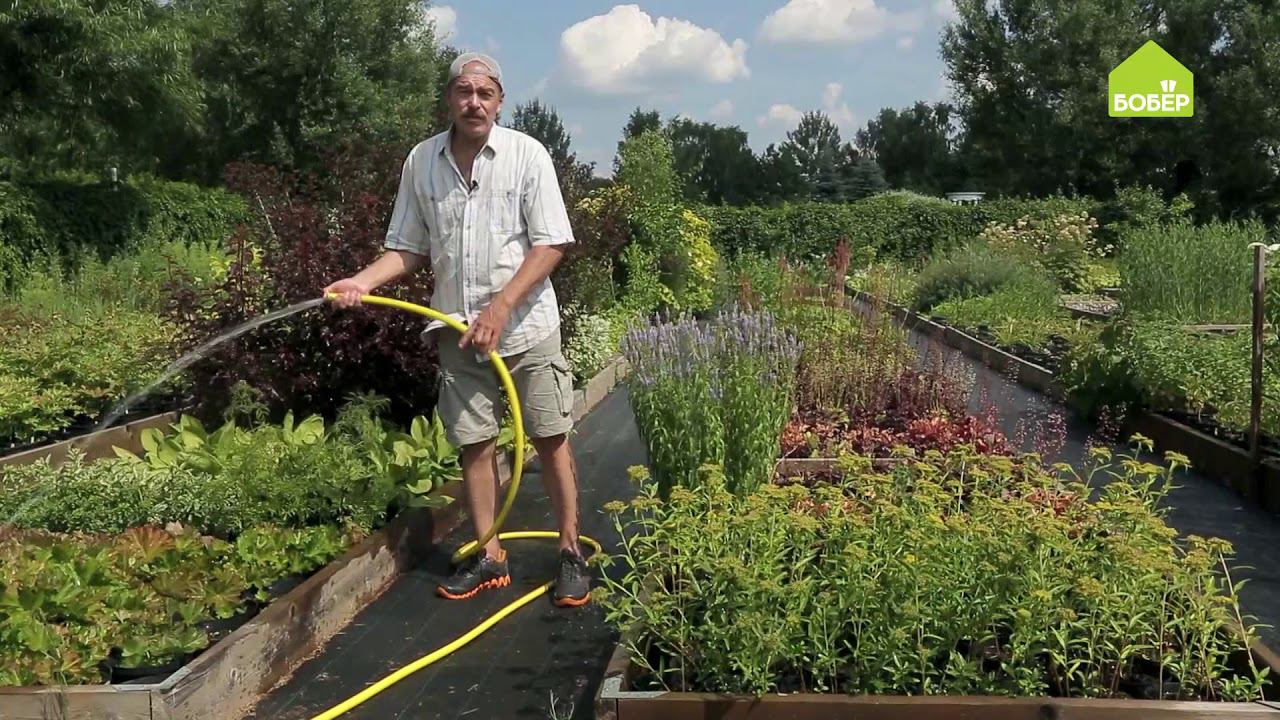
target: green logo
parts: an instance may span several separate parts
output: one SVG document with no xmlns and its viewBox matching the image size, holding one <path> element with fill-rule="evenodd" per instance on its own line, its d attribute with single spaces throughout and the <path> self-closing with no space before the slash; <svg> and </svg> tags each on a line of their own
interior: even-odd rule
<svg viewBox="0 0 1280 720">
<path fill-rule="evenodd" d="M 1194 86 L 1192 73 L 1154 41 L 1149 41 L 1109 73 L 1109 116 L 1114 117 L 1192 117 Z"/>
</svg>

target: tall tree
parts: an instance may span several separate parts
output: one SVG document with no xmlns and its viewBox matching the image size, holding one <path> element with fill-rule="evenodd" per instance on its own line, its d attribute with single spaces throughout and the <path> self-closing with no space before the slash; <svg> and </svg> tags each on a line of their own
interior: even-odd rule
<svg viewBox="0 0 1280 720">
<path fill-rule="evenodd" d="M 203 175 L 216 177 L 225 161 L 246 158 L 294 167 L 312 167 L 325 149 L 352 139 L 403 146 L 404 150 L 433 131 L 442 82 L 440 63 L 442 59 L 417 0 L 367 0 L 358 3 L 279 0 L 173 0 L 188 16 L 196 42 L 195 68 L 205 85 L 208 110 Z"/>
<path fill-rule="evenodd" d="M 851 142 L 843 147 L 842 160 L 839 167 L 840 199 L 846 202 L 854 201 L 886 191 L 889 187 L 879 164 L 866 154 L 862 152 Z"/>
<path fill-rule="evenodd" d="M 748 144 L 747 133 L 737 126 L 723 127 L 711 123 L 694 121 L 687 118 L 675 118 L 668 123 L 667 132 L 672 141 L 675 165 L 682 178 L 684 198 L 691 202 L 704 202 L 714 204 L 744 204 L 754 200 L 759 182 L 759 162 Z"/>
<path fill-rule="evenodd" d="M 943 32 L 942 53 L 958 98 L 958 114 L 964 125 L 960 155 L 982 189 L 995 192 L 1043 194 L 1061 191 L 1108 197 L 1120 186 L 1152 184 L 1169 196 L 1188 191 L 1202 211 L 1225 215 L 1254 213 L 1273 217 L 1279 212 L 1276 153 L 1280 146 L 1280 123 L 1274 99 L 1279 91 L 1280 4 L 1275 0 L 1146 0 L 1136 3 L 1093 0 L 1065 3 L 1048 0 L 956 0 L 958 19 Z M 1154 40 L 1195 75 L 1195 117 L 1186 119 L 1110 118 L 1105 109 L 1109 72 L 1149 39 Z"/>
<path fill-rule="evenodd" d="M 169 144 L 184 146 L 198 128 L 201 116 L 200 87 L 190 67 L 190 40 L 174 19 L 174 11 L 151 0 L 117 0 L 107 3 L 37 1 L 8 3 L 0 7 L 0 116 L 0 162 L 12 174 L 117 166 L 126 171 L 153 171 L 158 164 L 157 151 Z"/>
<path fill-rule="evenodd" d="M 856 133 L 855 144 L 861 155 L 873 159 L 881 169 L 885 180 L 891 187 L 935 195 L 956 189 L 961 180 L 958 176 L 953 139 L 952 107 L 945 103 L 932 104 L 921 101 L 905 109 L 885 108 L 863 128 Z"/>
<path fill-rule="evenodd" d="M 620 169 L 622 164 L 621 156 L 625 143 L 629 140 L 650 131 L 660 132 L 662 128 L 659 112 L 655 110 L 644 110 L 637 106 L 632 112 L 622 132 L 622 138 L 618 143 L 613 166 L 615 176 Z"/>
<path fill-rule="evenodd" d="M 757 201 L 772 204 L 790 201 L 799 198 L 808 198 L 809 187 L 803 174 L 801 166 L 792 150 L 784 144 L 780 147 L 771 143 L 760 156 L 760 179 L 756 192 Z"/>
<path fill-rule="evenodd" d="M 571 149 L 572 138 L 555 109 L 544 104 L 539 100 L 535 99 L 515 107 L 509 127 L 525 133 L 536 139 L 546 147 L 552 158 L 566 202 L 571 204 L 588 192 L 593 178 L 594 163 L 579 162 Z"/>
<path fill-rule="evenodd" d="M 831 201 L 842 200 L 840 177 L 843 155 L 839 130 L 824 113 L 815 110 L 804 113 L 797 127 L 788 133 L 781 149 L 784 154 L 789 154 L 798 165 L 809 196 L 813 199 Z"/>
</svg>

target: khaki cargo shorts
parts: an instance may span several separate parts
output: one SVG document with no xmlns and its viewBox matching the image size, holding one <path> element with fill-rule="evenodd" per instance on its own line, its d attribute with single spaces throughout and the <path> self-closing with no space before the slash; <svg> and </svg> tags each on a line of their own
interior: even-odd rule
<svg viewBox="0 0 1280 720">
<path fill-rule="evenodd" d="M 456 447 L 486 442 L 497 437 L 508 410 L 505 387 L 491 360 L 480 361 L 472 348 L 461 350 L 456 346 L 461 334 L 447 327 L 434 331 L 440 358 L 440 375 L 438 409 L 449 442 Z M 526 434 L 530 439 L 547 437 L 568 433 L 573 427 L 573 379 L 570 367 L 562 352 L 560 332 L 558 328 L 549 337 L 525 352 L 503 358 L 517 391 Z"/>
</svg>

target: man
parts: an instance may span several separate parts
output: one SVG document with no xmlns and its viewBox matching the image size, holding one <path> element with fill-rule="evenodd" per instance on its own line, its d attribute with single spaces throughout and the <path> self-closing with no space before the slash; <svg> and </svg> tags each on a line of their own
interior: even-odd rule
<svg viewBox="0 0 1280 720">
<path fill-rule="evenodd" d="M 567 436 L 572 427 L 573 379 L 561 350 L 559 308 L 549 275 L 561 260 L 565 245 L 574 239 L 549 152 L 532 137 L 494 124 L 504 96 L 500 66 L 490 56 L 465 52 L 451 64 L 446 89 L 450 128 L 414 147 L 406 158 L 382 256 L 358 274 L 329 285 L 325 291 L 341 294 L 335 302 L 344 308 L 359 304 L 359 296 L 413 272 L 429 261 L 434 274 L 433 307 L 468 324 L 464 335 L 436 320 L 426 330 L 437 335 L 441 369 L 439 411 L 450 441 L 460 449 L 467 505 L 478 538 L 490 531 L 499 506 L 495 443 L 504 411 L 504 389 L 487 354 L 496 349 L 511 372 L 519 397 L 526 431 L 541 461 L 544 485 L 555 509 L 560 537 L 560 567 L 552 599 L 560 606 L 580 606 L 588 601 L 589 576 L 579 547 L 576 470 Z M 444 598 L 461 599 L 510 583 L 507 554 L 495 537 L 437 587 Z"/>
</svg>

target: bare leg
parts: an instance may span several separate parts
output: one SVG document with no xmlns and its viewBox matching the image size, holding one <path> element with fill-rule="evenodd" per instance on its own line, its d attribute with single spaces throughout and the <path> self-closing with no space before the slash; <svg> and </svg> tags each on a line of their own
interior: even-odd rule
<svg viewBox="0 0 1280 720">
<path fill-rule="evenodd" d="M 492 528 L 498 508 L 497 493 L 496 441 L 465 446 L 462 451 L 461 461 L 468 508 L 476 534 L 476 540 L 482 537 Z M 500 544 L 496 535 L 485 546 L 488 556 L 495 559 L 502 559 Z"/>
<path fill-rule="evenodd" d="M 557 527 L 560 533 L 559 549 L 568 549 L 581 555 L 578 540 L 578 498 L 576 465 L 567 435 L 562 434 L 545 438 L 531 440 L 540 458 L 544 488 L 551 500 L 556 515 Z"/>
</svg>

